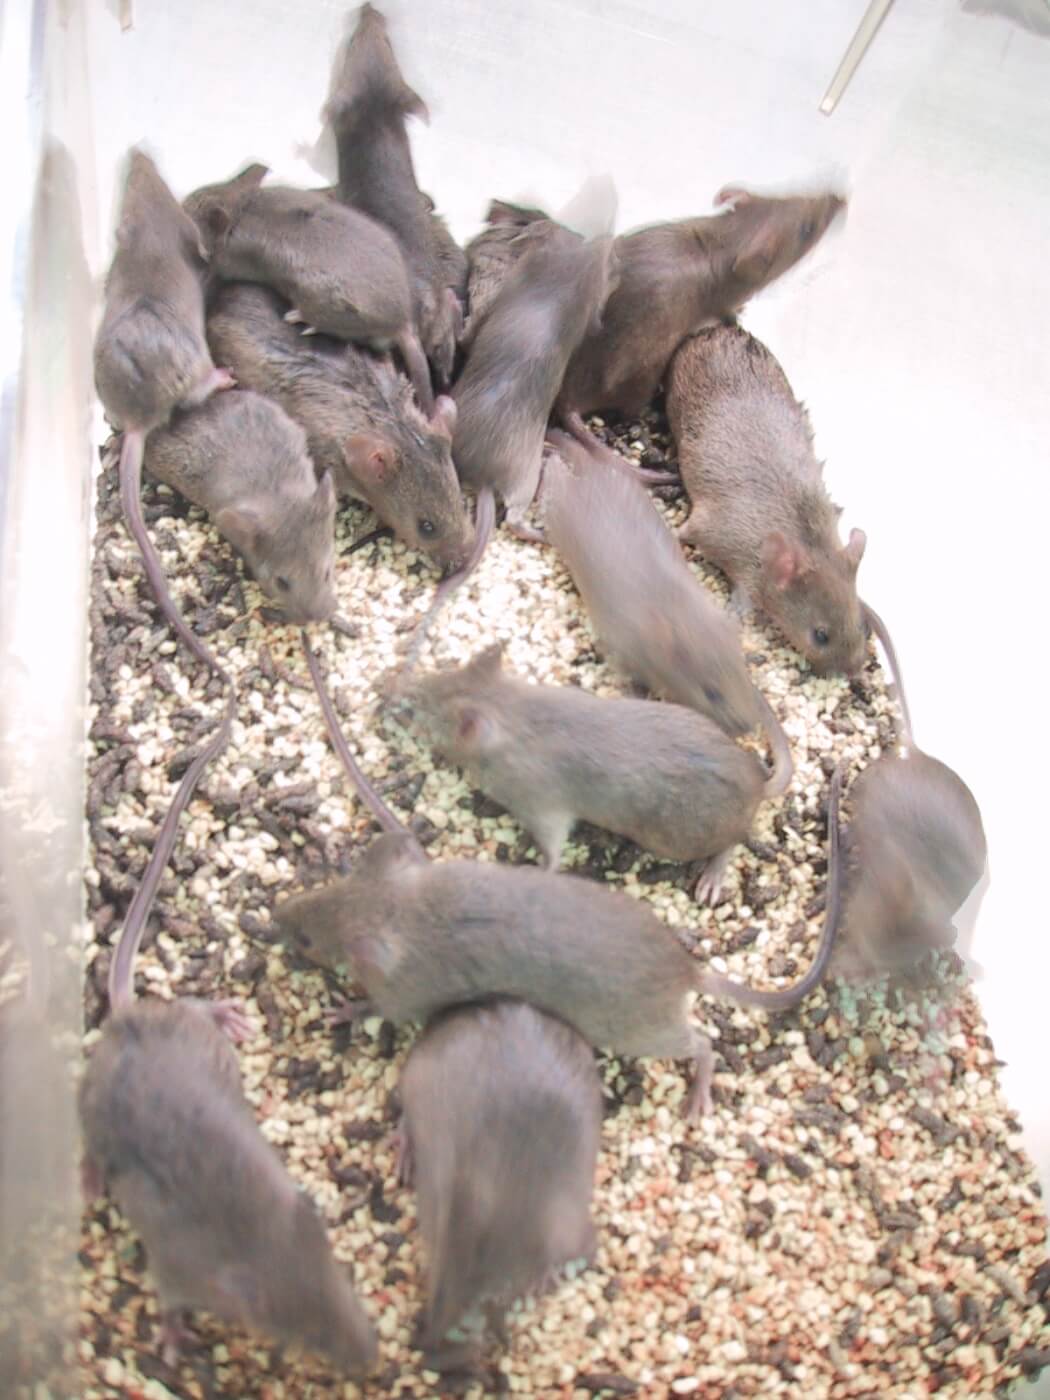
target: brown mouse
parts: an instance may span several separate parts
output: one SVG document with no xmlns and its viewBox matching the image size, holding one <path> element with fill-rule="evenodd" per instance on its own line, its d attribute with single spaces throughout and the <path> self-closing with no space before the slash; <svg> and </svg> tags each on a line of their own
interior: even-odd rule
<svg viewBox="0 0 1050 1400">
<path fill-rule="evenodd" d="M 263 591 L 286 611 L 290 622 L 328 619 L 337 605 L 333 585 L 335 491 L 331 475 L 325 472 L 318 481 L 308 453 L 305 433 L 274 402 L 246 389 L 217 396 L 197 408 L 175 415 L 168 426 L 153 431 L 147 442 L 144 464 L 147 471 L 208 512 L 217 529 L 240 551 Z"/>
<path fill-rule="evenodd" d="M 726 573 L 734 587 L 734 606 L 743 613 L 756 604 L 820 675 L 861 670 L 867 655 L 867 635 L 855 581 L 867 537 L 855 528 L 843 547 L 837 527 L 841 511 L 830 500 L 814 450 L 808 414 L 795 398 L 779 363 L 763 344 L 738 325 L 720 325 L 688 339 L 674 355 L 667 381 L 667 414 L 677 446 L 681 476 L 693 507 L 678 535 Z"/>
<path fill-rule="evenodd" d="M 348 1374 L 364 1375 L 377 1352 L 376 1336 L 344 1272 L 332 1254 L 322 1220 L 261 1133 L 243 1092 L 237 1061 L 229 1039 L 240 1039 L 250 1028 L 235 1003 L 194 1000 L 134 1002 L 133 965 L 152 902 L 175 841 L 177 823 L 208 761 L 222 744 L 214 739 L 192 764 L 182 779 L 126 918 L 108 973 L 111 1015 L 88 1062 L 78 1098 L 86 1153 L 83 1181 L 92 1195 L 105 1184 L 142 1238 L 163 1307 L 165 1350 L 172 1361 L 182 1335 L 181 1314 L 187 1308 L 204 1308 L 227 1322 L 250 1327 L 318 1352 Z M 223 726 L 228 734 L 232 713 L 232 693 Z"/>
<path fill-rule="evenodd" d="M 122 503 L 128 526 L 137 544 L 158 603 L 188 648 L 211 668 L 220 669 L 204 643 L 189 629 L 171 598 L 164 572 L 143 521 L 140 501 L 142 460 L 147 433 L 166 422 L 175 408 L 201 403 L 217 390 L 229 388 L 235 382 L 227 370 L 214 367 L 205 339 L 204 302 L 205 253 L 197 226 L 178 204 L 148 154 L 134 149 L 130 152 L 116 240 L 117 248 L 106 280 L 104 312 L 94 345 L 95 386 L 110 423 L 123 433 L 119 462 Z"/>
<path fill-rule="evenodd" d="M 442 388 L 450 383 L 461 316 L 459 303 L 446 282 L 441 249 L 431 211 L 417 185 L 406 125 L 409 116 L 430 120 L 425 103 L 404 80 L 391 44 L 385 17 L 368 2 L 358 9 L 356 24 L 336 63 L 325 115 L 335 135 L 338 164 L 338 198 L 367 215 L 394 233 L 402 251 L 409 277 L 417 332 Z"/>
<path fill-rule="evenodd" d="M 391 233 L 366 215 L 327 196 L 324 191 L 261 185 L 267 167 L 255 164 L 226 183 L 202 187 L 183 202 L 206 236 L 212 273 L 223 280 L 261 282 L 276 289 L 290 304 L 289 321 L 382 352 L 395 345 L 401 354 L 420 403 L 427 415 L 433 411 L 433 395 L 427 363 L 413 324 L 408 276 L 399 246 Z"/>
<path fill-rule="evenodd" d="M 545 534 L 570 571 L 601 644 L 637 682 L 658 695 L 707 715 L 731 736 L 740 736 L 761 723 L 774 750 L 774 791 L 783 791 L 791 779 L 792 763 L 786 737 L 772 710 L 750 679 L 736 626 L 693 574 L 679 545 L 646 492 L 620 456 L 589 435 L 583 442 L 553 430 L 548 436 L 555 449 L 546 459 L 540 500 Z"/>
<path fill-rule="evenodd" d="M 733 742 L 713 720 L 685 706 L 644 700 L 599 698 L 575 686 L 532 685 L 503 671 L 500 644 L 481 651 L 465 667 L 422 675 L 412 690 L 410 705 L 440 752 L 467 769 L 473 782 L 532 832 L 550 869 L 559 868 L 563 845 L 579 819 L 628 837 L 667 861 L 707 861 L 696 897 L 717 904 L 722 875 L 737 843 L 745 840 L 760 800 L 782 792 L 781 775 L 768 779 L 756 757 Z"/>
<path fill-rule="evenodd" d="M 400 1078 L 402 1180 L 415 1182 L 420 1229 L 428 1261 L 428 1299 L 420 1342 L 428 1367 L 459 1363 L 462 1349 L 446 1344 L 447 1332 L 479 1306 L 485 1308 L 488 1324 L 504 1340 L 503 1316 L 511 1301 L 547 1286 L 567 1262 L 591 1259 L 597 1240 L 590 1209 L 601 1130 L 602 1094 L 591 1048 L 571 1027 L 520 1000 L 497 999 L 447 1010 L 434 1018 L 411 1048 Z"/>
<path fill-rule="evenodd" d="M 492 301 L 470 343 L 466 364 L 452 391 L 458 410 L 451 451 L 461 480 L 478 493 L 474 548 L 463 569 L 442 582 L 410 645 L 405 671 L 410 671 L 427 633 L 454 592 L 466 581 L 480 562 L 495 521 L 495 499 L 505 501 L 507 526 L 524 539 L 538 538 L 522 519 L 536 495 L 542 464 L 544 435 L 567 359 L 589 326 L 597 320 L 615 275 L 608 237 L 585 241 L 563 229 L 548 241 L 538 245 L 517 263 Z"/>
<path fill-rule="evenodd" d="M 241 384 L 273 398 L 306 431 L 309 453 L 318 472 L 330 474 L 340 494 L 361 499 L 410 546 L 425 552 L 442 570 L 461 566 L 469 553 L 473 532 L 450 453 L 456 408 L 450 398 L 439 397 L 429 420 L 418 408 L 408 384 L 391 363 L 357 347 L 324 336 L 302 337 L 284 318 L 286 303 L 271 289 L 252 283 L 227 283 L 212 298 L 206 331 L 215 354 L 228 355 Z"/>
<path fill-rule="evenodd" d="M 567 1022 L 592 1044 L 625 1056 L 657 1056 L 691 1060 L 697 1070 L 684 1107 L 690 1117 L 711 1110 L 712 1049 L 686 1015 L 690 991 L 709 992 L 772 1011 L 792 1007 L 820 982 L 833 943 L 838 908 L 837 774 L 829 806 L 829 872 L 825 927 L 814 964 L 793 988 L 768 992 L 755 990 L 703 969 L 644 903 L 575 876 L 488 862 L 430 862 L 414 837 L 391 826 L 367 848 L 349 878 L 284 900 L 274 911 L 275 926 L 289 948 L 363 986 L 368 1001 L 349 1004 L 347 1018 L 372 1008 L 393 1024 L 423 1020 L 441 1009 L 492 995 L 518 997 Z"/>
<path fill-rule="evenodd" d="M 600 328 L 593 328 L 571 358 L 558 399 L 557 413 L 574 434 L 584 431 L 581 415 L 600 409 L 615 409 L 628 416 L 638 416 L 651 402 L 676 348 L 687 336 L 737 311 L 754 295 L 788 270 L 815 246 L 846 203 L 842 197 L 829 192 L 813 196 L 765 197 L 737 187 L 725 187 L 716 197 L 715 204 L 730 206 L 725 213 L 659 225 L 617 237 L 615 249 L 620 260 L 620 279 L 606 306 Z"/>
<path fill-rule="evenodd" d="M 882 620 L 865 604 L 865 616 L 887 653 L 903 713 L 895 747 L 868 765 L 854 781 L 849 792 L 851 815 L 844 841 L 848 862 L 845 891 L 843 933 L 833 961 L 833 973 L 846 978 L 863 979 L 908 968 L 929 951 L 954 945 L 953 918 L 985 872 L 987 844 L 979 807 L 969 788 L 951 768 L 916 747 L 895 651 Z"/>
</svg>

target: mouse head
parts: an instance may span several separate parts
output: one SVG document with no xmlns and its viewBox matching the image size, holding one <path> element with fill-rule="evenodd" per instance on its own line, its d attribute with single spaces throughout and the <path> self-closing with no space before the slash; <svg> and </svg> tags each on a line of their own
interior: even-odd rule
<svg viewBox="0 0 1050 1400">
<path fill-rule="evenodd" d="M 377 1350 L 375 1332 L 351 1285 L 348 1274 L 333 1255 L 325 1227 L 312 1200 L 304 1192 L 292 1190 L 286 1209 L 260 1212 L 251 1254 L 241 1262 L 221 1269 L 213 1282 L 219 1298 L 219 1311 L 284 1342 L 296 1344 L 329 1360 L 341 1373 L 360 1378 L 372 1368 Z"/>
<path fill-rule="evenodd" d="M 856 573 L 865 549 L 866 535 L 854 528 L 846 545 L 817 550 L 788 539 L 782 531 L 771 531 L 763 541 L 761 551 L 762 574 L 760 602 L 790 642 L 804 656 L 817 674 L 854 674 L 863 667 L 867 653 L 867 629 L 857 594 Z"/>
<path fill-rule="evenodd" d="M 379 517 L 408 545 L 428 555 L 444 572 L 462 566 L 470 552 L 473 532 L 452 459 L 451 448 L 457 408 L 453 400 L 443 395 L 436 400 L 433 416 L 428 419 L 418 408 L 406 380 L 398 415 L 383 430 L 371 429 L 350 436 L 342 445 L 349 475 Z"/>
<path fill-rule="evenodd" d="M 738 288 L 741 301 L 768 285 L 788 270 L 817 244 L 833 221 L 846 207 L 845 198 L 831 192 L 813 196 L 769 197 L 754 194 L 740 187 L 726 186 L 715 197 L 715 205 L 731 205 L 731 212 L 725 219 L 724 246 L 731 260 L 730 273 Z"/>
<path fill-rule="evenodd" d="M 663 608 L 651 610 L 643 644 L 648 662 L 652 688 L 670 699 L 704 713 L 730 735 L 745 734 L 756 726 L 760 719 L 756 693 L 745 662 L 735 626 L 715 607 L 672 609 Z"/>
<path fill-rule="evenodd" d="M 161 176 L 152 158 L 139 148 L 133 148 L 129 154 L 126 178 L 116 239 L 118 247 L 131 253 L 146 254 L 175 245 L 179 253 L 200 269 L 208 255 L 206 243 L 194 221 L 180 205 Z"/>
<path fill-rule="evenodd" d="M 501 738 L 499 684 L 502 677 L 503 646 L 500 642 L 481 650 L 466 666 L 450 670 L 430 673 L 419 678 L 411 692 L 410 703 L 421 719 L 433 743 L 444 753 L 456 762 L 468 761 L 489 749 Z"/>
<path fill-rule="evenodd" d="M 183 203 L 183 208 L 198 228 L 207 254 L 212 254 L 225 242 L 245 205 L 270 171 L 264 164 L 253 163 L 228 181 L 203 187 L 189 195 Z"/>
<path fill-rule="evenodd" d="M 215 514 L 215 525 L 243 556 L 262 590 L 286 612 L 290 622 L 300 624 L 327 619 L 335 609 L 336 601 L 333 587 L 335 491 L 330 474 L 325 473 L 308 496 L 288 498 L 276 492 L 224 508 Z"/>
<path fill-rule="evenodd" d="M 428 124 L 429 114 L 425 103 L 403 78 L 390 40 L 385 15 L 366 2 L 357 12 L 357 22 L 338 59 L 325 117 L 338 127 L 356 117 L 373 121 L 377 114 L 392 113 L 405 116 L 416 116 Z"/>
</svg>

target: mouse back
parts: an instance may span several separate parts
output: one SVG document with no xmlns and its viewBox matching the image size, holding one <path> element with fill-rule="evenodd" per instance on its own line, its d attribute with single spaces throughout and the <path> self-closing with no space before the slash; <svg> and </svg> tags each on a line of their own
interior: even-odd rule
<svg viewBox="0 0 1050 1400">
<path fill-rule="evenodd" d="M 240 389 L 214 396 L 202 405 L 178 415 L 167 428 L 156 430 L 148 440 L 143 464 L 150 473 L 208 511 L 217 528 L 243 556 L 262 589 L 293 621 L 303 623 L 329 617 L 336 606 L 333 586 L 335 490 L 329 475 L 317 480 L 308 455 L 305 434 L 275 403 L 255 392 Z"/>
<path fill-rule="evenodd" d="M 420 1225 L 428 1257 L 428 1345 L 437 1345 L 464 1314 L 486 1300 L 502 1307 L 545 1283 L 551 1271 L 592 1254 L 595 1240 L 590 1205 L 601 1126 L 601 1092 L 590 1047 L 572 1028 L 522 1002 L 497 999 L 437 1016 L 411 1050 L 401 1078 L 403 1128 L 416 1172 Z"/>
<path fill-rule="evenodd" d="M 561 433 L 549 434 L 556 450 L 546 461 L 541 507 L 547 535 L 572 574 L 600 640 L 636 680 L 667 698 L 707 714 L 732 735 L 744 733 L 759 723 L 759 710 L 736 628 L 688 567 L 680 547 L 639 481 L 617 455 L 603 446 L 585 447 Z"/>
<path fill-rule="evenodd" d="M 227 1320 L 321 1352 L 345 1369 L 358 1372 L 370 1363 L 375 1348 L 370 1326 L 347 1280 L 335 1261 L 316 1211 L 287 1174 L 275 1150 L 263 1139 L 242 1091 L 235 1053 L 207 1010 L 190 1001 L 171 1003 L 145 1002 L 112 1016 L 88 1065 L 78 1102 L 87 1151 L 146 1245 L 149 1265 L 166 1309 L 204 1307 Z"/>
<path fill-rule="evenodd" d="M 808 415 L 795 398 L 781 366 L 762 343 L 735 324 L 705 330 L 685 342 L 674 356 L 668 376 L 667 406 L 684 483 L 692 501 L 692 511 L 679 536 L 695 546 L 763 609 L 818 673 L 854 673 L 865 663 L 867 636 L 855 579 L 865 546 L 864 533 L 854 530 L 845 546 L 839 538 L 839 510 L 829 498 L 814 451 Z"/>
<path fill-rule="evenodd" d="M 557 228 L 550 238 L 539 243 L 511 269 L 472 338 L 467 363 L 453 391 L 459 412 L 452 450 L 461 478 L 476 489 L 489 486 L 511 506 L 525 508 L 534 497 L 541 462 L 543 436 L 568 359 L 590 325 L 599 315 L 614 274 L 610 239 L 598 239 L 585 243 L 567 230 Z"/>
<path fill-rule="evenodd" d="M 861 954 L 878 971 L 913 961 L 929 947 L 953 940 L 951 921 L 983 874 L 988 850 L 979 808 L 967 785 L 946 765 L 913 747 L 907 754 L 886 753 L 862 772 L 851 791 L 852 816 L 848 834 L 851 870 L 846 903 L 846 950 Z"/>
</svg>

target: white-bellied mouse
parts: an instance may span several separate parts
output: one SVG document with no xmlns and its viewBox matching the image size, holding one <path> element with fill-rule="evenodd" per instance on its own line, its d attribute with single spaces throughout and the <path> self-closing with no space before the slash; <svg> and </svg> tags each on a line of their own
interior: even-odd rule
<svg viewBox="0 0 1050 1400">
<path fill-rule="evenodd" d="M 709 1041 L 689 1022 L 689 993 L 706 992 L 772 1011 L 792 1007 L 820 982 L 834 938 L 838 906 L 837 773 L 829 805 L 829 872 L 825 927 L 813 965 L 794 987 L 763 992 L 703 970 L 656 915 L 640 901 L 580 878 L 528 867 L 461 860 L 430 862 L 416 839 L 389 813 L 386 833 L 373 840 L 348 878 L 286 899 L 274 911 L 274 924 L 288 947 L 362 986 L 368 999 L 348 1006 L 347 1018 L 372 1008 L 393 1024 L 423 1020 L 441 1009 L 492 995 L 518 997 L 568 1022 L 593 1045 L 621 1055 L 690 1059 L 696 1072 L 684 1106 L 689 1117 L 710 1111 L 713 1056 Z"/>
<path fill-rule="evenodd" d="M 969 788 L 951 768 L 916 747 L 893 644 L 880 617 L 864 604 L 866 618 L 884 648 L 896 686 L 903 716 L 895 747 L 868 765 L 852 783 L 848 796 L 851 814 L 844 841 L 848 862 L 845 881 L 843 928 L 832 964 L 835 975 L 861 979 L 908 968 L 929 951 L 952 946 L 955 940 L 953 918 L 986 870 L 987 844 L 979 807 Z"/>
<path fill-rule="evenodd" d="M 337 58 L 324 114 L 334 132 L 338 163 L 338 197 L 344 202 L 368 215 L 396 235 L 409 275 L 417 332 L 441 388 L 450 383 L 458 333 L 462 328 L 460 304 L 446 282 L 436 227 L 417 183 L 405 121 L 411 116 L 430 121 L 425 103 L 403 78 L 388 34 L 386 18 L 367 2 L 359 7 L 355 26 Z"/>
<path fill-rule="evenodd" d="M 174 843 L 178 820 L 217 744 L 214 739 L 183 777 L 125 921 L 108 973 L 111 1015 L 88 1062 L 78 1098 L 85 1147 L 84 1180 L 90 1194 L 106 1186 L 143 1240 L 163 1308 L 165 1349 L 172 1360 L 182 1337 L 181 1314 L 187 1308 L 204 1308 L 228 1322 L 253 1328 L 324 1355 L 343 1372 L 362 1376 L 376 1356 L 376 1337 L 343 1269 L 334 1258 L 322 1221 L 264 1137 L 244 1096 L 236 1056 L 229 1042 L 250 1029 L 236 1004 L 193 999 L 135 1002 L 133 988 L 134 961 L 153 898 Z M 232 692 L 224 720 L 227 731 L 232 717 Z"/>
<path fill-rule="evenodd" d="M 273 398 L 306 432 L 310 455 L 317 471 L 330 474 L 339 492 L 365 501 L 407 544 L 426 553 L 443 571 L 461 566 L 468 555 L 474 534 L 450 452 L 456 409 L 450 397 L 439 397 L 429 419 L 419 410 L 408 383 L 389 362 L 355 346 L 323 336 L 303 337 L 284 318 L 286 303 L 272 289 L 253 283 L 228 283 L 217 290 L 211 302 L 206 330 L 214 353 L 228 355 L 242 385 Z"/>
<path fill-rule="evenodd" d="M 464 667 L 419 675 L 409 695 L 409 707 L 441 753 L 466 768 L 474 784 L 506 808 L 533 834 L 549 868 L 560 867 L 562 847 L 579 819 L 625 836 L 666 860 L 707 862 L 696 897 L 716 904 L 723 874 L 735 844 L 746 839 L 758 802 L 781 791 L 782 774 L 769 779 L 755 755 L 739 747 L 710 717 L 678 704 L 594 696 L 575 686 L 534 685 L 504 672 L 501 645 L 483 649 Z"/>
<path fill-rule="evenodd" d="M 586 241 L 559 227 L 554 237 L 537 245 L 508 275 L 471 340 L 465 366 L 452 391 L 458 411 L 451 449 L 460 480 L 477 492 L 474 548 L 462 570 L 443 581 L 410 644 L 405 670 L 409 672 L 425 638 L 443 607 L 479 564 L 495 521 L 496 497 L 505 502 L 507 526 L 524 538 L 536 538 L 522 520 L 536 494 L 542 465 L 544 434 L 567 360 L 589 326 L 597 321 L 616 274 L 609 237 Z"/>
<path fill-rule="evenodd" d="M 349 208 L 321 191 L 261 185 L 268 168 L 255 164 L 226 183 L 202 187 L 183 202 L 198 224 L 208 246 L 212 274 L 225 280 L 261 282 L 274 288 L 290 303 L 289 321 L 342 339 L 363 344 L 381 352 L 397 346 L 423 409 L 428 415 L 434 410 L 429 368 L 414 327 L 408 278 L 403 256 L 393 234 L 363 213 Z"/>
<path fill-rule="evenodd" d="M 600 644 L 639 683 L 658 695 L 706 714 L 733 737 L 762 725 L 774 752 L 775 792 L 786 789 L 793 767 L 787 739 L 771 707 L 750 679 L 736 626 L 692 572 L 679 545 L 650 498 L 621 457 L 589 435 L 582 441 L 553 430 L 548 436 L 553 448 L 545 463 L 540 505 L 545 535 L 564 561 L 584 602 Z"/>
<path fill-rule="evenodd" d="M 330 618 L 336 604 L 333 582 L 335 491 L 330 472 L 317 479 L 304 432 L 278 404 L 242 387 L 174 417 L 167 426 L 154 431 L 147 440 L 144 469 L 208 512 L 217 529 L 241 552 L 261 588 L 297 623 Z"/>
<path fill-rule="evenodd" d="M 460 1365 L 462 1349 L 446 1342 L 448 1332 L 479 1307 L 502 1341 L 504 1311 L 515 1299 L 545 1287 L 568 1262 L 591 1260 L 597 1240 L 590 1209 L 601 1130 L 602 1096 L 593 1053 L 585 1040 L 564 1022 L 518 1000 L 496 999 L 448 1010 L 434 1018 L 413 1045 L 400 1076 L 402 1180 L 415 1182 L 420 1229 L 428 1262 L 427 1303 L 420 1342 L 428 1366 Z"/>
<path fill-rule="evenodd" d="M 616 249 L 620 262 L 620 281 L 607 302 L 601 326 L 591 330 L 571 359 L 558 397 L 557 412 L 570 431 L 583 432 L 582 415 L 597 409 L 613 409 L 634 417 L 650 405 L 677 346 L 689 335 L 737 311 L 755 294 L 789 269 L 816 245 L 837 215 L 845 208 L 845 199 L 831 192 L 811 196 L 767 197 L 736 187 L 725 187 L 716 197 L 715 204 L 730 206 L 725 213 L 653 226 L 616 238 Z"/>
<path fill-rule="evenodd" d="M 141 466 L 146 438 L 150 431 L 166 422 L 176 407 L 196 404 L 235 383 L 227 370 L 215 368 L 206 343 L 204 300 L 205 254 L 197 226 L 176 201 L 148 154 L 134 148 L 129 154 L 114 257 L 107 277 L 103 315 L 94 345 L 95 386 L 110 423 L 123 434 L 119 457 L 121 495 L 126 521 L 142 555 L 146 572 L 161 608 L 187 647 L 213 669 L 221 670 L 204 643 L 189 629 L 170 596 L 163 569 L 146 529 L 141 510 Z"/>
<path fill-rule="evenodd" d="M 814 450 L 808 414 L 795 398 L 779 363 L 763 344 L 738 325 L 720 325 L 690 338 L 675 353 L 667 379 L 667 413 L 678 451 L 679 470 L 693 507 L 678 535 L 726 573 L 734 587 L 734 604 L 743 613 L 753 604 L 771 620 L 818 674 L 858 672 L 867 657 L 867 634 L 855 581 L 867 537 L 855 528 L 843 547 L 837 526 L 841 511 L 830 500 Z"/>
</svg>

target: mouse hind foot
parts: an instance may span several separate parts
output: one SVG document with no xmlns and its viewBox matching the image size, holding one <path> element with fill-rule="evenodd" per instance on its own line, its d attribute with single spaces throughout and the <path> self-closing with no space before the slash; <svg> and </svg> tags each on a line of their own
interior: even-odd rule
<svg viewBox="0 0 1050 1400">
<path fill-rule="evenodd" d="M 692 1082 L 686 1095 L 683 1106 L 683 1115 L 687 1121 L 694 1122 L 713 1113 L 712 1085 L 714 1065 L 714 1053 L 710 1041 L 705 1037 L 697 1033 L 694 1057 L 694 1070 Z"/>
</svg>

